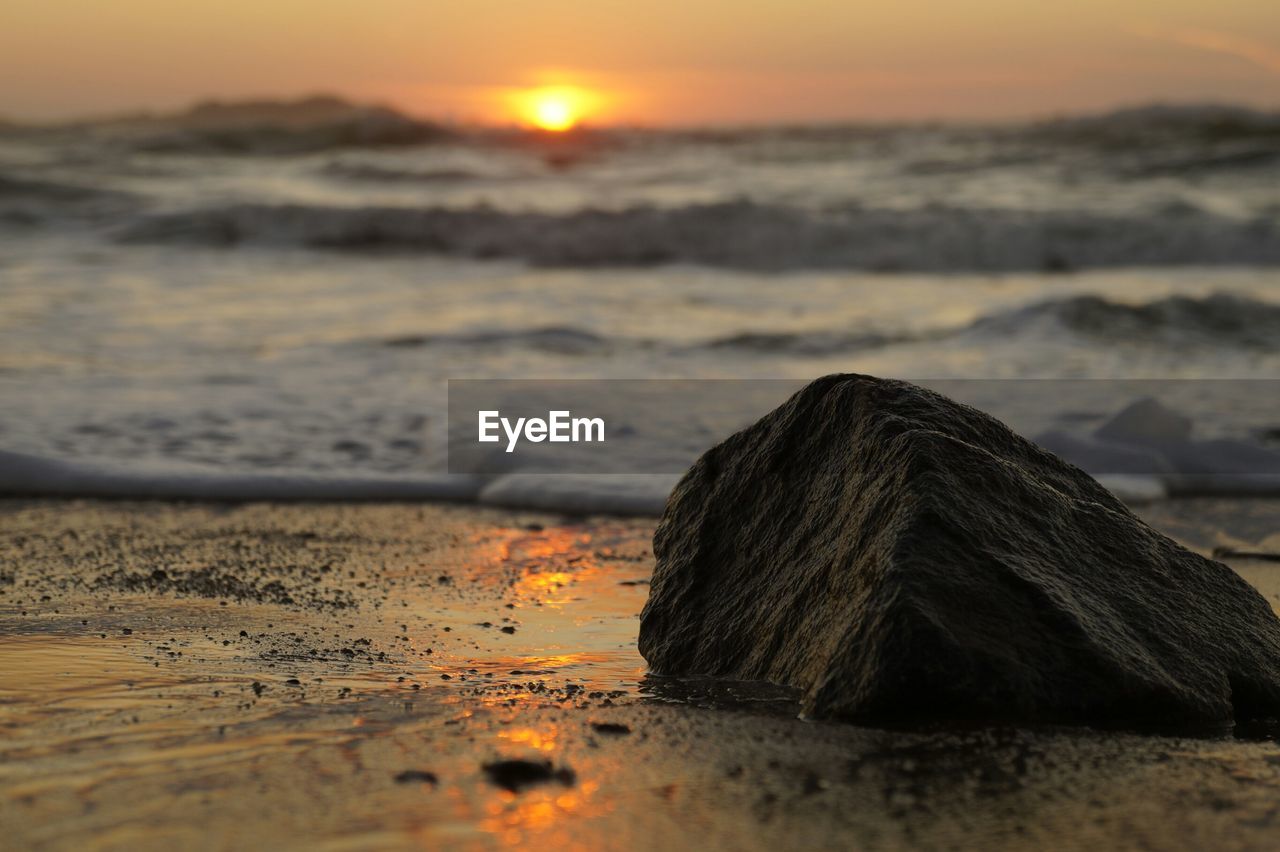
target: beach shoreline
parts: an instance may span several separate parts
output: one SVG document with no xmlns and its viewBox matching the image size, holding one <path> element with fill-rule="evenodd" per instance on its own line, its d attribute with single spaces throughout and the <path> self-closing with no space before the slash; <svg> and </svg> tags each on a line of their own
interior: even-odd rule
<svg viewBox="0 0 1280 852">
<path fill-rule="evenodd" d="M 1268 730 L 1179 737 L 1052 727 L 890 731 L 796 719 L 794 695 L 745 685 L 672 682 L 648 676 L 634 645 L 637 614 L 647 595 L 653 519 L 567 516 L 445 504 L 247 504 L 0 500 L 1 719 L 0 818 L 18 848 L 151 847 L 492 848 L 529 843 L 567 848 L 660 848 L 1039 847 L 1267 848 L 1279 821 L 1280 751 Z M 1185 500 L 1141 507 L 1148 522 L 1202 553 L 1280 551 L 1280 501 Z M 1280 568 L 1261 558 L 1229 560 L 1275 607 L 1280 601 Z M 503 761 L 520 760 L 529 776 L 504 774 Z"/>
</svg>

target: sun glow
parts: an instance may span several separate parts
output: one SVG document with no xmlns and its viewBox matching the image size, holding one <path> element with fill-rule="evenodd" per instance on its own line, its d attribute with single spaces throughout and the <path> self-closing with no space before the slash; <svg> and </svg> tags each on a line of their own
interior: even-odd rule
<svg viewBox="0 0 1280 852">
<path fill-rule="evenodd" d="M 574 87 L 557 86 L 539 88 L 522 92 L 519 96 L 519 108 L 523 119 L 531 125 L 548 132 L 563 132 L 571 129 L 579 123 L 590 108 L 593 98 L 589 93 Z"/>
</svg>

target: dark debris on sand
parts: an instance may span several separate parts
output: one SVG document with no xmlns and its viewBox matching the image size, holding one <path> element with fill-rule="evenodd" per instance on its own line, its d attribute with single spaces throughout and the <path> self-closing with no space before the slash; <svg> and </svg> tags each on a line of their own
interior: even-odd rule
<svg viewBox="0 0 1280 852">
<path fill-rule="evenodd" d="M 399 784 L 418 783 L 423 783 L 428 784 L 434 787 L 438 784 L 438 778 L 433 772 L 422 770 L 411 769 L 402 771 L 394 776 L 394 781 Z"/>
<path fill-rule="evenodd" d="M 555 781 L 564 786 L 572 786 L 576 780 L 576 775 L 573 770 L 567 767 L 556 768 L 551 761 L 534 761 L 519 759 L 508 759 L 485 764 L 481 767 L 491 784 L 511 792 L 517 793 L 530 787 Z"/>
<path fill-rule="evenodd" d="M 355 598 L 349 591 L 332 588 L 311 589 L 295 584 L 292 590 L 280 579 L 264 579 L 261 583 L 243 577 L 244 567 L 238 566 L 226 568 L 206 567 L 189 569 L 155 569 L 148 573 L 132 572 L 122 568 L 100 575 L 93 583 L 94 588 L 131 592 L 169 593 L 283 605 L 306 605 L 319 608 L 343 609 L 355 606 Z"/>
</svg>

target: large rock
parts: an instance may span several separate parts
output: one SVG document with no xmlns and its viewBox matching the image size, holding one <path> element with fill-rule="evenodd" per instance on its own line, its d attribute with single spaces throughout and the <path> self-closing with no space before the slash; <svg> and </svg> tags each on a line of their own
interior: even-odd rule
<svg viewBox="0 0 1280 852">
<path fill-rule="evenodd" d="M 818 379 L 763 419 L 705 453 L 673 491 L 655 536 L 656 570 L 641 622 L 639 648 L 656 673 L 773 681 L 802 688 L 805 714 L 818 717 L 889 721 L 930 718 L 1197 723 L 1280 715 L 1280 623 L 1263 597 L 1226 566 L 1187 551 L 1147 526 L 1089 476 L 1015 434 L 987 415 L 905 382 L 847 374 Z"/>
</svg>

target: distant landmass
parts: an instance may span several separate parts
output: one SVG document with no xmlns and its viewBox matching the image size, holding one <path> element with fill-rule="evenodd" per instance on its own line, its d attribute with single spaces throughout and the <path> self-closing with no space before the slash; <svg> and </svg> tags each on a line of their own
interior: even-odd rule
<svg viewBox="0 0 1280 852">
<path fill-rule="evenodd" d="M 144 112 L 41 125 L 21 125 L 0 121 L 0 128 L 33 132 L 89 131 L 109 141 L 123 142 L 141 150 L 210 153 L 296 154 L 335 148 L 411 145 L 442 141 L 453 135 L 442 123 L 415 118 L 385 105 L 356 103 L 333 95 L 315 95 L 296 99 L 212 100 L 200 102 L 185 110 L 171 113 Z"/>
</svg>

